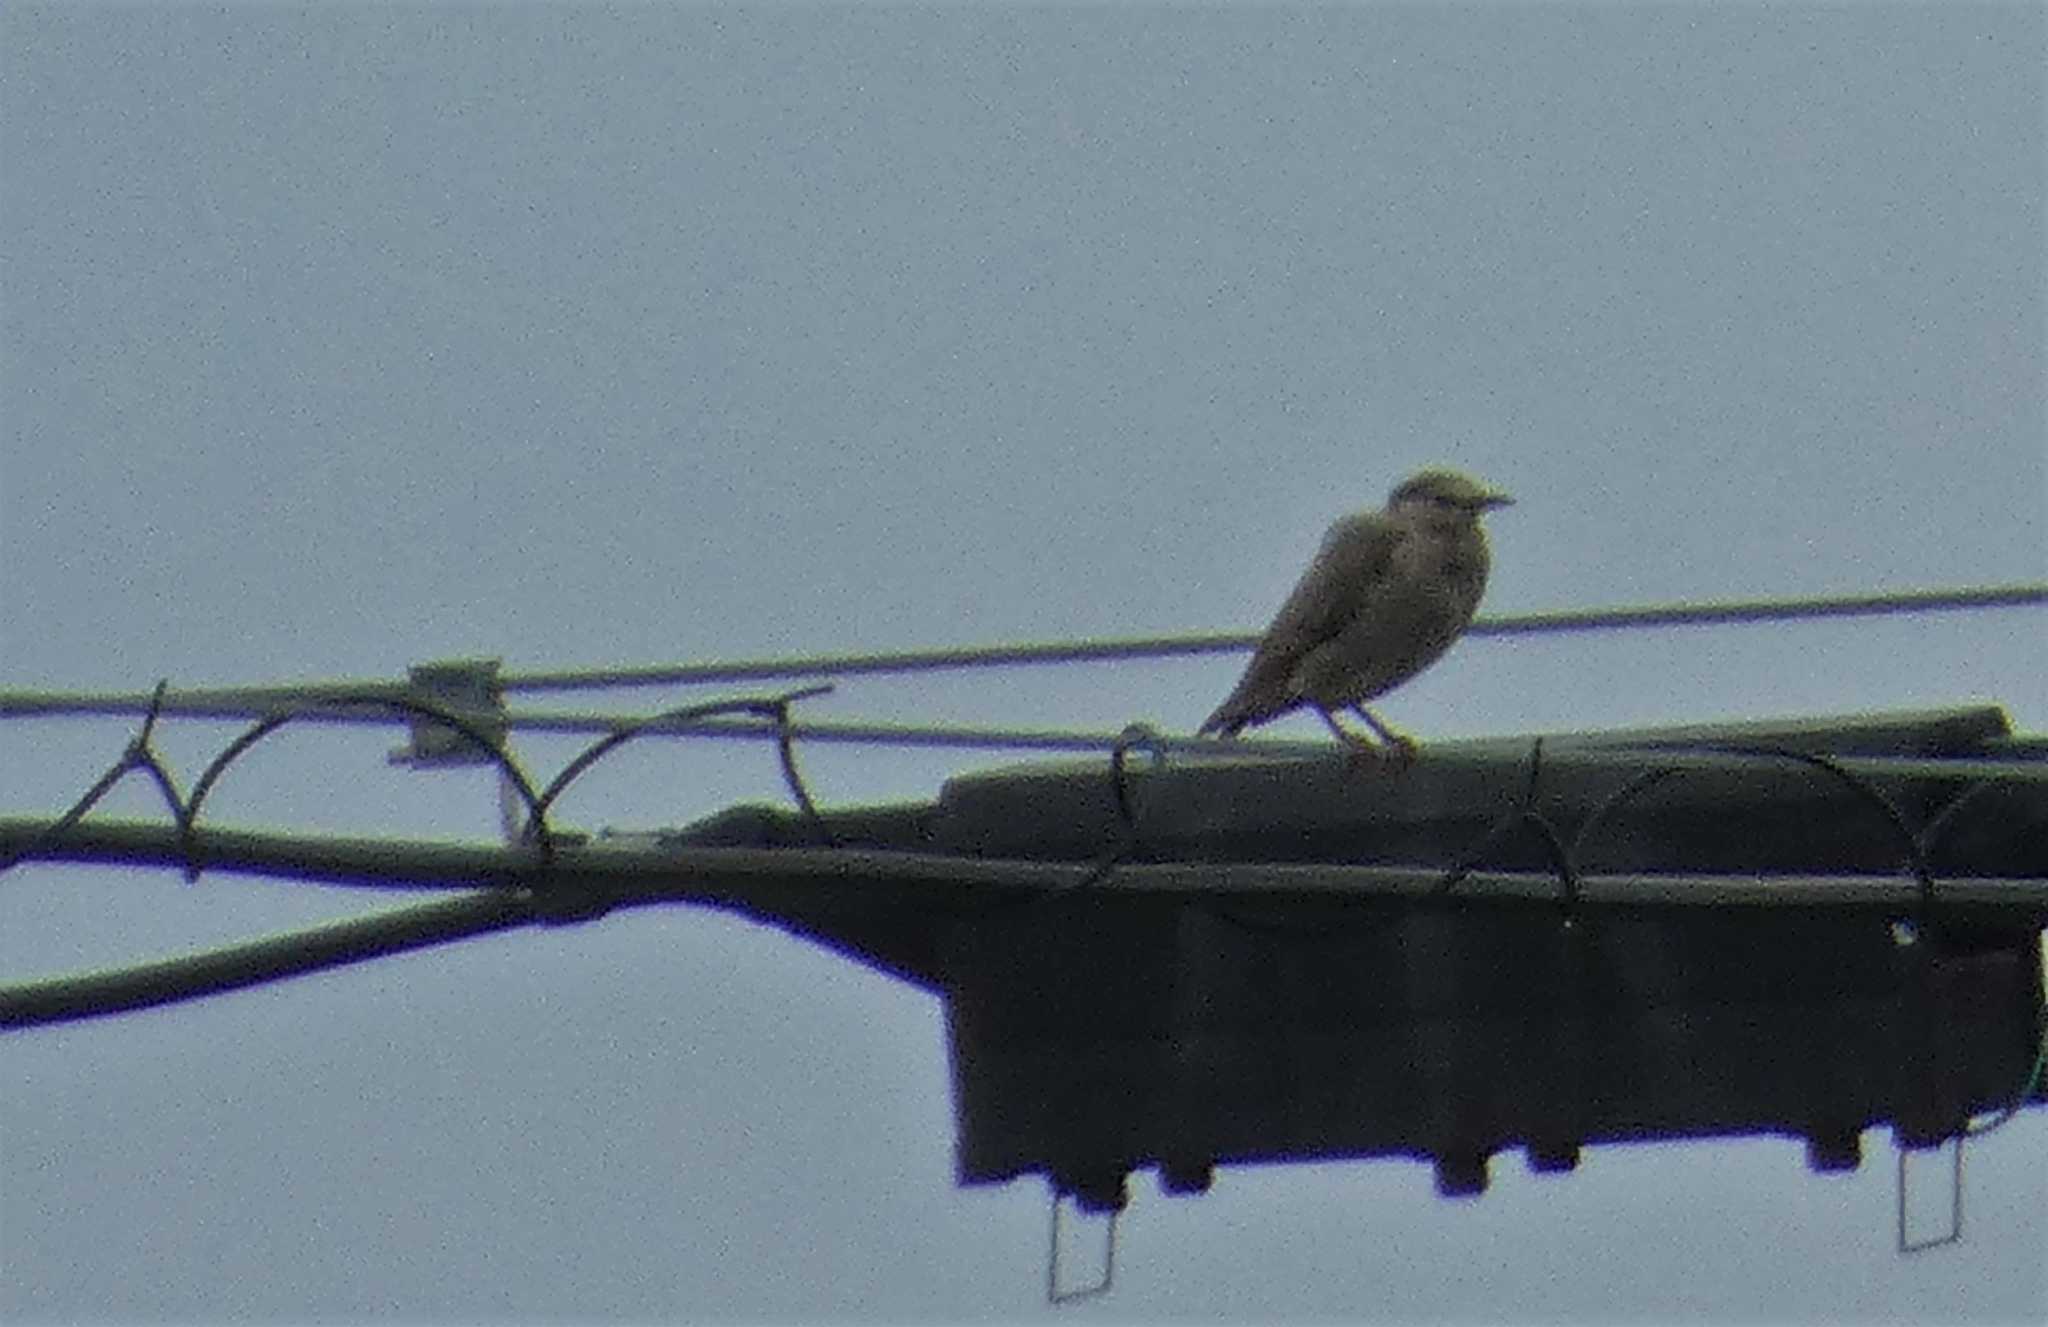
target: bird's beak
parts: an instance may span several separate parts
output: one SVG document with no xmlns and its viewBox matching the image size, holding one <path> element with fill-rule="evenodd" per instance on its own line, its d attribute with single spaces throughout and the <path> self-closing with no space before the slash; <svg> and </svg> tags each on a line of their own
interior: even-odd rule
<svg viewBox="0 0 2048 1327">
<path fill-rule="evenodd" d="M 1514 505 L 1514 499 L 1505 493 L 1491 492 L 1484 495 L 1479 501 L 1478 505 L 1483 510 L 1505 507 Z"/>
</svg>

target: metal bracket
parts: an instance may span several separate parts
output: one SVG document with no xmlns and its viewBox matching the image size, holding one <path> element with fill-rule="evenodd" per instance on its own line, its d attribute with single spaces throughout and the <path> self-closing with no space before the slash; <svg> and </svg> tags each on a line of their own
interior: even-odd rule
<svg viewBox="0 0 2048 1327">
<path fill-rule="evenodd" d="M 505 717 L 503 692 L 499 682 L 499 659 L 447 660 L 415 665 L 409 669 L 409 685 L 419 698 L 451 710 L 477 715 L 474 721 L 477 730 L 503 748 L 509 729 Z M 420 769 L 443 769 L 498 763 L 498 757 L 480 748 L 476 739 L 428 716 L 415 715 L 409 724 L 409 745 L 391 750 L 388 763 Z M 508 845 L 520 841 L 526 806 L 501 768 L 498 783 L 498 804 L 503 839 Z"/>
<path fill-rule="evenodd" d="M 500 660 L 443 660 L 410 667 L 409 685 L 419 699 L 474 716 L 478 729 L 502 746 L 506 735 L 503 692 L 498 679 Z M 494 755 L 479 748 L 474 738 L 425 716 L 414 716 L 410 722 L 410 743 L 389 753 L 389 762 L 423 769 L 496 763 Z"/>
</svg>

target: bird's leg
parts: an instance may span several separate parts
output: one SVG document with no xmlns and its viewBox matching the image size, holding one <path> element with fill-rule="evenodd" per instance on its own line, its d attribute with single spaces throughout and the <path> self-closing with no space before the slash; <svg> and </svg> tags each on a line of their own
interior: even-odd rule
<svg viewBox="0 0 2048 1327">
<path fill-rule="evenodd" d="M 1413 764 L 1417 757 L 1419 748 L 1414 740 L 1387 727 L 1362 704 L 1354 704 L 1351 708 L 1360 715 L 1387 747 L 1390 753 L 1404 768 Z"/>
<path fill-rule="evenodd" d="M 1382 762 L 1385 757 L 1381 749 L 1339 723 L 1331 711 L 1320 705 L 1314 705 L 1315 710 L 1348 751 L 1348 765 L 1355 772 L 1369 762 L 1376 765 Z"/>
</svg>

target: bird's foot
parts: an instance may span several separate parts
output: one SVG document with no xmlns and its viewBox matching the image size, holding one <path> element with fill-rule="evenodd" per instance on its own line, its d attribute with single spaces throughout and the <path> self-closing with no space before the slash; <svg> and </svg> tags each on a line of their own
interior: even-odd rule
<svg viewBox="0 0 2048 1327">
<path fill-rule="evenodd" d="M 1353 777 L 1380 770 L 1386 766 L 1387 756 L 1381 747 L 1366 741 L 1354 739 L 1346 744 L 1346 774 Z"/>
<path fill-rule="evenodd" d="M 1410 739 L 1401 737 L 1384 744 L 1353 736 L 1347 742 L 1347 773 L 1354 776 L 1370 772 L 1398 775 L 1406 773 L 1417 759 L 1418 746 Z"/>
<path fill-rule="evenodd" d="M 1419 744 L 1413 739 L 1399 733 L 1391 733 L 1387 745 L 1383 748 L 1384 758 L 1392 766 L 1394 773 L 1403 773 L 1412 768 L 1419 756 Z"/>
<path fill-rule="evenodd" d="M 1412 739 L 1391 729 L 1362 705 L 1353 705 L 1353 710 L 1364 720 L 1383 744 L 1376 749 L 1382 760 L 1390 765 L 1394 773 L 1401 773 L 1412 767 L 1419 755 L 1419 745 Z"/>
<path fill-rule="evenodd" d="M 1382 745 L 1360 741 L 1350 747 L 1347 762 L 1349 773 L 1358 774 L 1371 770 L 1397 776 L 1407 773 L 1413 766 L 1417 758 L 1419 748 L 1412 740 L 1403 738 L 1396 742 Z"/>
</svg>

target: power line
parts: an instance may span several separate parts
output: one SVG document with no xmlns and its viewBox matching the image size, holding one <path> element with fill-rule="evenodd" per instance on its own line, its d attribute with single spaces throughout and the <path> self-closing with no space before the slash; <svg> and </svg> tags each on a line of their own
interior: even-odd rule
<svg viewBox="0 0 2048 1327">
<path fill-rule="evenodd" d="M 0 988 L 0 1028 L 77 1017 L 218 991 L 531 922 L 578 922 L 635 902 L 697 901 L 822 925 L 828 916 L 901 906 L 979 910 L 1102 886 L 1143 893 L 1205 892 L 1282 899 L 1311 894 L 1518 899 L 1556 902 L 1567 921 L 1580 904 L 1898 908 L 2009 909 L 2048 918 L 2048 882 L 2025 876 L 2028 858 L 1951 859 L 1957 877 L 1937 882 L 1927 862 L 1980 793 L 2048 779 L 2048 763 L 2024 743 L 2016 760 L 1987 759 L 2005 728 L 1994 708 L 1877 716 L 1451 743 L 1432 759 L 1439 788 L 1410 789 L 1408 802 L 1441 810 L 1441 788 L 1478 786 L 1457 767 L 1490 768 L 1519 790 L 1475 844 L 1429 865 L 1216 858 L 1199 836 L 1236 832 L 1214 820 L 1215 797 L 1194 796 L 1180 824 L 1153 818 L 1155 858 L 1137 858 L 1139 815 L 1122 758 L 1109 764 L 1121 830 L 1108 818 L 1094 764 L 1052 774 L 1084 799 L 1051 795 L 1051 806 L 1093 805 L 1109 831 L 1109 854 L 1075 857 L 1070 846 L 1005 847 L 998 827 L 1033 816 L 1048 804 L 1042 766 L 1010 779 L 1019 799 L 1006 808 L 982 794 L 945 813 L 952 829 L 933 837 L 927 808 L 849 809 L 828 820 L 794 787 L 815 839 L 786 841 L 773 816 L 736 839 L 722 816 L 679 834 L 644 833 L 595 842 L 547 826 L 547 803 L 617 732 L 569 764 L 530 805 L 535 833 L 500 846 L 362 838 L 313 838 L 197 827 L 204 792 L 232 756 L 276 724 L 266 720 L 228 746 L 184 799 L 149 745 L 155 717 L 87 796 L 56 821 L 0 820 L 0 872 L 27 860 L 145 864 L 405 889 L 490 890 L 420 912 L 391 913 L 120 972 Z M 1575 860 L 1595 825 L 1616 834 L 1616 817 L 1674 775 L 1718 770 L 1742 776 L 1719 784 L 1747 801 L 1766 785 L 1751 776 L 1765 765 L 1806 769 L 1824 787 L 1847 786 L 1891 823 L 1907 870 L 1874 875 L 1750 861 L 1731 873 L 1584 872 Z M 173 812 L 171 824 L 82 822 L 94 801 L 122 775 L 142 767 L 155 774 Z M 1486 863 L 1508 835 L 1536 826 L 1551 850 L 1544 869 Z M 1916 827 L 1894 800 L 1906 780 L 1953 785 L 1970 780 Z M 1244 792 L 1243 773 L 1212 765 L 1178 772 Z M 1167 743 L 1136 727 L 1125 731 L 1120 753 Z M 1583 812 L 1547 818 L 1559 798 L 1577 798 Z M 1402 806 L 1381 806 L 1390 823 L 1406 820 Z M 690 718 L 747 701 L 693 707 Z M 1235 743 L 1171 743 L 1241 750 Z M 1587 780 L 1588 771 L 1628 776 Z"/>
<path fill-rule="evenodd" d="M 954 749 L 1011 750 L 1100 755 L 1117 749 L 1120 734 L 1087 730 L 938 725 L 850 721 L 795 721 L 787 726 L 790 737 L 804 742 Z M 347 700 L 322 700 L 317 688 L 288 702 L 254 703 L 248 691 L 168 693 L 157 711 L 164 716 L 224 720 L 260 719 L 297 703 L 312 706 L 297 715 L 296 722 L 326 726 L 388 726 L 415 723 L 414 715 L 377 706 L 365 693 L 387 694 L 392 699 L 418 694 L 405 686 L 387 684 L 351 690 Z M 784 730 L 775 723 L 720 720 L 668 720 L 660 715 L 508 711 L 446 706 L 452 715 L 521 732 L 598 735 L 637 725 L 646 733 L 734 740 L 773 739 Z M 0 717 L 120 717 L 150 710 L 150 697 L 130 694 L 0 693 Z M 1159 745 L 1216 753 L 1327 754 L 1330 743 L 1200 738 L 1161 739 Z"/>
<path fill-rule="evenodd" d="M 858 654 L 822 655 L 631 668 L 514 673 L 495 679 L 502 691 L 575 690 L 729 682 L 1181 657 L 1249 650 L 1259 639 L 1255 633 L 1206 634 L 1051 642 Z M 1678 626 L 1726 625 L 2048 605 L 2048 584 L 2036 583 L 1846 596 L 1637 606 L 1480 618 L 1469 631 L 1472 636 L 1521 635 Z M 418 698 L 421 691 L 409 682 L 376 681 L 186 690 L 164 696 L 158 712 L 189 717 L 258 718 L 290 705 Z M 920 744 L 1098 751 L 1111 741 L 1099 735 L 1001 730 L 940 730 L 891 725 L 847 725 L 843 733 L 830 726 L 805 725 L 798 734 L 814 740 L 904 742 L 928 737 Z M 0 692 L 0 717 L 149 713 L 155 699 L 151 693 Z M 618 720 L 589 716 L 531 715 L 517 726 L 564 731 L 595 731 Z M 338 710 L 313 722 L 364 722 L 365 713 Z M 380 723 L 403 716 L 376 715 Z"/>
<path fill-rule="evenodd" d="M 1719 602 L 1552 612 L 1476 621 L 1469 635 L 1513 635 L 1681 625 L 1757 624 L 1766 622 L 1956 611 L 2048 604 L 2048 583 L 2016 583 L 1997 586 L 1883 592 L 1861 595 Z"/>
<path fill-rule="evenodd" d="M 443 902 L 383 911 L 299 932 L 111 972 L 59 977 L 0 987 L 0 1029 L 25 1027 L 187 999 L 542 921 L 585 920 L 617 906 L 688 901 L 745 909 L 800 903 L 816 908 L 824 884 L 839 908 L 854 913 L 886 898 L 895 904 L 977 911 L 1001 893 L 1046 896 L 1095 883 L 1100 873 L 1088 863 L 861 849 L 666 846 L 654 849 L 596 847 L 576 850 L 547 867 L 530 849 L 211 830 L 186 838 L 173 826 L 130 823 L 85 824 L 48 843 L 43 823 L 0 819 L 0 854 L 37 844 L 39 860 L 181 867 L 407 890 L 459 890 Z M 1917 898 L 1915 881 L 1899 875 L 1625 873 L 1577 876 L 1574 906 L 1642 908 L 1817 907 L 1893 914 Z M 1425 901 L 1442 893 L 1442 868 L 1332 863 L 1186 861 L 1118 864 L 1114 889 L 1157 896 L 1228 894 L 1249 901 L 1316 895 Z M 2040 879 L 1966 876 L 1941 884 L 1943 903 L 2038 917 L 2048 906 L 2048 887 Z M 1458 896 L 1467 903 L 1513 905 L 1556 898 L 1558 883 L 1549 871 L 1476 870 L 1461 875 Z M 550 903 L 551 880 L 574 882 L 570 892 Z M 603 905 L 578 909 L 586 893 Z"/>
<path fill-rule="evenodd" d="M 898 901 L 975 911 L 981 903 L 963 890 L 1056 891 L 1100 883 L 1103 873 L 1091 862 L 877 848 L 658 846 L 566 846 L 550 864 L 529 847 L 207 829 L 184 836 L 173 825 L 128 821 L 83 823 L 44 843 L 48 822 L 0 817 L 0 852 L 36 844 L 35 861 L 186 868 L 411 892 L 450 891 L 478 897 L 477 887 L 548 889 L 550 880 L 618 906 L 678 901 L 807 905 L 855 915 L 871 909 L 878 891 L 891 891 Z M 1909 874 L 1762 872 L 1619 872 L 1578 875 L 1577 900 L 1589 904 L 1717 908 L 1729 905 L 1895 911 L 1920 897 Z M 1119 863 L 1112 874 L 1118 890 L 1136 893 L 1269 896 L 1382 894 L 1397 899 L 1429 900 L 1445 893 L 1443 867 L 1338 862 L 1185 860 Z M 2014 910 L 2029 916 L 2048 908 L 2048 881 L 2038 877 L 1960 876 L 1940 882 L 1943 904 Z M 1559 882 L 1551 870 L 1476 869 L 1458 874 L 1458 897 L 1486 901 L 1555 901 Z M 850 882 L 861 888 L 821 902 L 815 890 Z"/>
<path fill-rule="evenodd" d="M 786 731 L 798 743 L 1104 755 L 1122 748 L 1139 751 L 1155 749 L 1180 755 L 1273 759 L 1329 756 L 1335 749 L 1328 740 L 1188 737 L 1142 730 L 1135 740 L 1129 732 L 851 721 L 791 721 Z M 662 715 L 503 711 L 447 707 L 451 715 L 520 732 L 577 735 L 614 734 L 630 726 L 649 736 L 663 735 L 751 741 L 778 739 L 785 729 L 776 723 L 714 719 L 669 719 Z M 1844 763 L 1897 772 L 2001 772 L 2023 779 L 2048 778 L 2048 764 L 2038 764 L 2038 740 L 2018 738 L 2001 741 L 1999 754 L 1976 760 L 1882 756 L 1845 758 Z M 357 700 L 301 711 L 295 721 L 322 726 L 388 726 L 415 722 L 417 717 Z M 232 720 L 260 718 L 277 710 L 217 696 L 189 700 L 168 694 L 158 712 L 188 718 Z M 47 710 L 24 710 L 29 713 L 114 717 L 148 709 L 148 699 L 51 695 Z M 1689 752 L 1655 730 L 1645 730 L 1646 749 L 1719 764 L 1768 763 L 1764 758 L 1708 749 Z M 1567 756 L 1576 748 L 1630 746 L 1632 737 L 1625 729 L 1595 741 L 1561 733 L 1546 737 L 1552 757 Z M 1430 750 L 1439 757 L 1470 754 L 1478 758 L 1507 739 L 1479 737 L 1430 743 Z"/>
<path fill-rule="evenodd" d="M 1258 643 L 1258 633 L 1208 633 L 1200 634 L 787 658 L 628 669 L 519 673 L 500 679 L 505 690 L 563 690 L 949 670 L 963 668 L 1193 656 L 1250 650 Z M 1636 606 L 1481 618 L 1467 632 L 1471 635 L 1521 635 L 1664 626 L 1731 624 L 2006 607 L 2048 603 L 2048 584 L 2036 583 L 1954 589 L 1907 591 L 1848 596 Z"/>
</svg>

